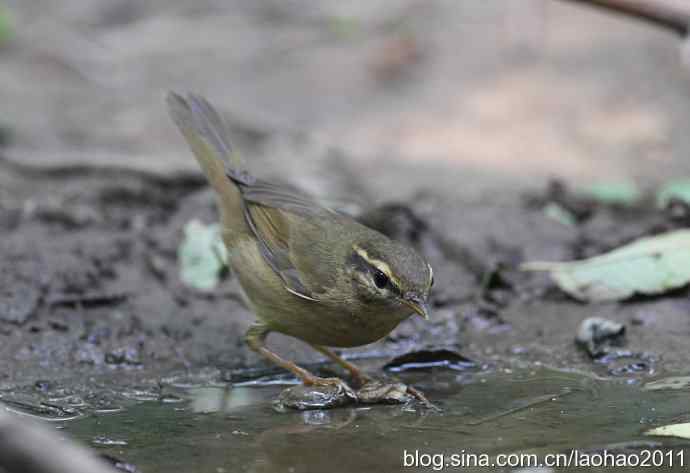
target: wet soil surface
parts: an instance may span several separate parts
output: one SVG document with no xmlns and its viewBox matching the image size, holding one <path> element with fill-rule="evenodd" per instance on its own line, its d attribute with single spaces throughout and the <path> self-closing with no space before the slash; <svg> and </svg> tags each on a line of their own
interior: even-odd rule
<svg viewBox="0 0 690 473">
<path fill-rule="evenodd" d="M 176 255 L 184 223 L 195 217 L 212 223 L 216 217 L 212 197 L 199 177 L 155 178 L 144 174 L 89 170 L 63 175 L 7 167 L 16 188 L 31 189 L 30 197 L 22 198 L 22 191 L 4 197 L 1 213 L 3 262 L 0 322 L 2 384 L 6 386 L 58 379 L 78 372 L 87 375 L 124 371 L 138 374 L 159 372 L 163 368 L 212 366 L 230 370 L 253 367 L 259 362 L 240 340 L 253 316 L 244 308 L 234 278 L 229 273 L 220 288 L 210 293 L 196 291 L 181 284 Z M 358 356 L 390 356 L 421 348 L 452 348 L 473 359 L 488 362 L 514 360 L 616 375 L 620 370 L 595 364 L 572 343 L 581 320 L 595 316 L 615 320 L 627 326 L 625 349 L 641 360 L 631 375 L 683 370 L 685 338 L 689 332 L 687 289 L 657 298 L 639 298 L 621 303 L 585 305 L 563 296 L 544 276 L 522 273 L 515 268 L 527 260 L 568 260 L 600 253 L 641 236 L 684 226 L 687 221 L 643 203 L 636 208 L 607 207 L 575 196 L 565 198 L 548 191 L 519 198 L 513 202 L 464 205 L 422 192 L 409 202 L 386 204 L 361 213 L 362 222 L 418 247 L 435 268 L 436 283 L 432 295 L 435 312 L 430 323 L 410 318 L 381 343 L 353 351 Z M 587 214 L 571 227 L 547 217 L 543 208 L 559 198 L 562 205 L 580 205 Z M 320 359 L 293 340 L 278 336 L 273 342 L 288 356 L 312 363 Z"/>
<path fill-rule="evenodd" d="M 341 472 L 364 471 L 439 471 L 453 467 L 479 472 L 491 463 L 477 463 L 479 455 L 486 455 L 482 462 L 494 462 L 500 453 L 517 452 L 531 456 L 533 462 L 544 462 L 547 454 L 560 454 L 562 467 L 574 447 L 584 456 L 608 452 L 612 455 L 635 455 L 646 450 L 673 457 L 664 464 L 669 471 L 683 471 L 681 460 L 686 462 L 690 449 L 684 441 L 644 435 L 652 426 L 687 420 L 687 392 L 680 390 L 658 391 L 616 380 L 602 380 L 571 372 L 543 369 L 490 371 L 432 371 L 419 376 L 405 376 L 405 381 L 421 383 L 443 409 L 442 413 L 406 406 L 382 406 L 276 413 L 270 403 L 282 387 L 276 386 L 230 388 L 218 385 L 170 387 L 181 397 L 135 403 L 121 413 L 96 415 L 74 422 L 60 423 L 73 436 L 134 471 L 158 472 L 171 471 L 328 471 Z M 583 471 L 573 467 L 563 471 Z M 602 467 L 591 471 L 609 471 Z"/>
<path fill-rule="evenodd" d="M 246 395 L 228 388 L 238 383 L 269 384 L 295 381 L 265 364 L 246 348 L 241 337 L 253 318 L 243 306 L 231 273 L 214 292 L 199 292 L 184 286 L 178 277 L 177 252 L 184 224 L 192 218 L 216 221 L 214 202 L 203 181 L 195 175 L 165 178 L 131 171 L 91 168 L 46 171 L 2 163 L 4 175 L 10 177 L 0 208 L 2 266 L 0 272 L 0 399 L 12 410 L 41 418 L 78 420 L 70 430 L 90 442 L 101 443 L 127 459 L 149 465 L 144 471 L 164 471 L 151 457 L 150 436 L 168 434 L 150 431 L 150 422 L 120 433 L 118 425 L 161 415 L 191 436 L 184 441 L 203 443 L 218 427 L 192 427 L 200 424 L 189 389 L 230 389 L 231 395 L 264 400 L 255 407 L 239 409 L 241 419 L 264 418 L 279 389 L 254 387 Z M 363 222 L 419 248 L 435 268 L 432 320 L 408 319 L 380 343 L 347 352 L 364 360 L 370 375 L 384 376 L 383 365 L 396 355 L 427 350 L 400 360 L 386 376 L 394 380 L 401 377 L 423 389 L 454 416 L 483 417 L 468 395 L 481 387 L 477 372 L 485 373 L 506 397 L 485 405 L 502 412 L 516 401 L 509 393 L 530 382 L 494 377 L 517 370 L 524 374 L 545 368 L 563 370 L 552 376 L 577 379 L 615 390 L 614 399 L 641 395 L 652 409 L 670 409 L 664 420 L 687 413 L 674 405 L 678 390 L 665 400 L 664 394 L 644 394 L 643 386 L 654 379 L 687 374 L 687 338 L 690 333 L 688 290 L 684 288 L 657 298 L 636 298 L 621 303 L 583 304 L 566 297 L 545 276 L 517 271 L 518 264 L 527 260 L 565 260 L 598 254 L 638 237 L 688 225 L 684 212 L 659 210 L 649 201 L 630 208 L 602 205 L 577 196 L 557 182 L 546 190 L 508 200 L 498 198 L 468 205 L 423 191 L 410 200 L 366 208 L 358 214 Z M 624 340 L 605 356 L 593 358 L 573 342 L 581 321 L 594 316 L 620 322 L 626 327 Z M 338 372 L 299 342 L 278 335 L 269 341 L 280 353 L 304 363 L 326 377 Z M 382 408 L 362 414 L 348 408 L 351 416 L 413 416 L 393 429 L 399 435 L 424 423 L 418 405 L 406 414 L 406 407 Z M 282 436 L 297 428 L 307 445 L 321 437 L 309 418 L 292 415 L 279 421 L 297 424 L 270 427 Z M 271 438 L 255 424 L 250 431 L 230 423 L 215 435 L 242 439 Z M 570 226 L 548 217 L 544 207 L 555 203 L 572 211 L 576 222 Z M 438 417 L 430 429 L 456 429 L 473 436 L 474 428 L 457 427 L 450 417 Z M 324 423 L 353 447 L 376 433 L 367 429 L 363 438 L 346 436 L 328 420 Z M 622 434 L 608 436 L 601 432 L 602 443 L 635 440 Z M 563 394 L 557 389 L 527 389 L 536 397 Z M 141 450 L 107 442 L 111 435 L 121 435 L 127 445 L 141 445 Z M 647 417 L 621 404 L 616 408 L 642 422 Z M 416 361 L 435 368 L 404 374 Z M 596 397 L 567 402 L 578 405 L 602 402 Z M 212 457 L 222 468 L 235 463 Z M 233 417 L 214 417 L 213 424 Z M 510 449 L 532 443 L 510 443 Z M 146 440 L 136 440 L 139 427 Z"/>
</svg>

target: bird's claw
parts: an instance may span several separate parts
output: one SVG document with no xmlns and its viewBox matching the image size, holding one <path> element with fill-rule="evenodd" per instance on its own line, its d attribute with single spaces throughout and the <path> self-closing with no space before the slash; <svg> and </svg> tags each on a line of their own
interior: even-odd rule
<svg viewBox="0 0 690 473">
<path fill-rule="evenodd" d="M 407 393 L 418 401 L 426 408 L 434 410 L 439 412 L 442 410 L 430 401 L 428 399 L 423 393 L 414 387 L 408 384 L 407 389 Z"/>
<path fill-rule="evenodd" d="M 354 403 L 358 401 L 357 395 L 352 388 L 343 381 L 338 378 L 325 378 L 311 377 L 305 380 L 304 384 L 293 386 L 284 390 L 273 404 L 275 409 L 281 413 L 289 409 L 303 410 L 318 409 L 326 409 L 338 407 Z"/>
<path fill-rule="evenodd" d="M 361 403 L 375 404 L 375 403 L 398 404 L 404 404 L 409 402 L 413 399 L 416 400 L 426 408 L 440 411 L 440 409 L 428 400 L 424 394 L 412 386 L 397 382 L 385 382 L 377 380 L 370 380 L 357 391 L 358 401 Z"/>
<path fill-rule="evenodd" d="M 332 386 L 337 388 L 339 393 L 341 392 L 351 399 L 357 401 L 358 397 L 356 393 L 346 382 L 339 378 L 334 377 L 328 378 L 314 377 L 304 382 L 305 386 Z"/>
<path fill-rule="evenodd" d="M 313 376 L 303 380 L 303 384 L 286 389 L 274 404 L 276 410 L 283 411 L 287 408 L 300 410 L 313 409 L 326 409 L 354 403 L 369 404 L 405 404 L 415 399 L 426 408 L 438 411 L 441 410 L 429 401 L 422 392 L 411 386 L 401 383 L 388 383 L 377 380 L 369 380 L 357 391 L 353 390 L 346 382 L 339 378 L 324 378 Z"/>
</svg>

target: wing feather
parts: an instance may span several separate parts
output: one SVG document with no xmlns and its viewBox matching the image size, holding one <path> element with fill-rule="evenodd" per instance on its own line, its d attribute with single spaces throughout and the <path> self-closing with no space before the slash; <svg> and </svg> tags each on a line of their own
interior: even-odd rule
<svg viewBox="0 0 690 473">
<path fill-rule="evenodd" d="M 255 204 L 259 204 L 268 207 L 285 210 L 303 216 L 318 216 L 326 214 L 333 213 L 333 211 L 322 206 L 307 194 L 295 189 L 261 180 L 255 180 L 257 181 L 249 185 L 243 185 L 240 183 L 242 194 L 245 200 Z"/>
<path fill-rule="evenodd" d="M 270 267 L 281 279 L 286 290 L 302 298 L 318 302 L 317 293 L 323 290 L 318 284 L 301 274 L 293 259 L 294 249 L 290 237 L 295 235 L 294 225 L 304 226 L 310 224 L 304 220 L 331 212 L 312 201 L 305 195 L 294 193 L 290 190 L 262 182 L 257 191 L 253 192 L 255 186 L 242 186 L 244 216 L 249 228 L 256 238 L 262 255 Z"/>
</svg>

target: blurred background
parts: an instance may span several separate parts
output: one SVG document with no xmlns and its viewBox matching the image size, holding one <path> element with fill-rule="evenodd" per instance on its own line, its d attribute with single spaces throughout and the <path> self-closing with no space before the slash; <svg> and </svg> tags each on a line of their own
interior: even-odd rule
<svg viewBox="0 0 690 473">
<path fill-rule="evenodd" d="M 321 1 L 301 0 L 228 1 L 134 0 L 4 0 L 1 5 L 4 25 L 0 47 L 0 125 L 3 130 L 3 158 L 28 165 L 46 167 L 70 164 L 143 168 L 161 174 L 197 172 L 196 165 L 167 116 L 163 101 L 166 89 L 201 92 L 226 113 L 243 154 L 256 161 L 257 172 L 282 175 L 317 193 L 331 192 L 342 175 L 354 176 L 379 197 L 402 197 L 427 187 L 465 196 L 540 185 L 552 176 L 575 183 L 632 179 L 645 186 L 690 173 L 690 75 L 677 38 L 661 29 L 579 5 L 543 0 L 466 1 L 440 0 Z"/>
<path fill-rule="evenodd" d="M 254 316 L 242 303 L 238 284 L 218 259 L 215 199 L 189 150 L 168 116 L 164 100 L 167 90 L 202 93 L 225 114 L 234 144 L 257 175 L 285 180 L 355 213 L 362 221 L 417 248 L 434 268 L 433 320 L 409 319 L 379 343 L 349 351 L 381 375 L 383 363 L 399 355 L 433 349 L 470 362 L 474 369 L 511 375 L 514 366 L 567 369 L 528 384 L 521 376 L 477 382 L 470 372 L 445 371 L 436 379 L 423 370 L 408 381 L 446 403 L 453 416 L 416 436 L 447 448 L 515 452 L 523 448 L 649 448 L 642 424 L 687 420 L 688 344 L 690 329 L 688 288 L 623 303 L 582 304 L 566 297 L 546 275 L 517 271 L 523 262 L 575 260 L 605 253 L 639 238 L 690 227 L 690 48 L 673 31 L 580 4 L 577 0 L 256 0 L 0 0 L 0 408 L 66 423 L 65 433 L 149 471 L 312 471 L 294 466 L 314 459 L 352 471 L 399 471 L 400 448 L 415 436 L 407 416 L 364 409 L 324 436 L 330 417 L 273 416 L 267 402 L 279 393 L 272 371 L 241 341 Z M 582 324 L 595 315 L 627 336 L 623 355 L 595 359 L 572 343 Z M 242 402 L 230 406 L 242 415 L 200 419 L 175 403 L 205 396 L 224 403 L 230 383 Z M 318 354 L 299 341 L 275 334 L 269 344 L 281 355 L 333 375 Z M 645 379 L 670 372 L 672 394 L 638 390 Z M 688 0 L 606 0 L 631 4 L 674 4 L 690 18 Z M 582 388 L 601 376 L 624 382 L 604 387 Z M 272 384 L 272 388 L 235 390 L 239 382 Z M 657 267 L 657 290 L 675 288 Z M 383 468 L 351 468 L 375 459 Z M 551 403 L 558 392 L 568 396 L 568 404 Z M 623 268 L 621 277 L 648 275 Z M 463 425 L 473 412 L 477 422 Z"/>
</svg>

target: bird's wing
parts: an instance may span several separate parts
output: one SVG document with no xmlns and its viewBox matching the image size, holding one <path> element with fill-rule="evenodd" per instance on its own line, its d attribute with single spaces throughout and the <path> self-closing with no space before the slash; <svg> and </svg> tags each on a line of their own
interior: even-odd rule
<svg viewBox="0 0 690 473">
<path fill-rule="evenodd" d="M 170 114 L 184 135 L 212 185 L 221 197 L 222 213 L 240 217 L 240 213 L 251 233 L 257 240 L 263 257 L 283 282 L 286 290 L 304 299 L 317 300 L 318 294 L 323 292 L 322 274 L 314 273 L 312 267 L 318 270 L 324 266 L 319 264 L 319 252 L 309 248 L 304 252 L 305 228 L 323 225 L 322 217 L 334 214 L 305 194 L 295 190 L 256 179 L 248 173 L 230 146 L 226 127 L 221 116 L 204 98 L 190 93 L 185 97 L 171 92 L 167 98 Z M 231 182 L 239 188 L 239 199 L 237 191 Z"/>
<path fill-rule="evenodd" d="M 333 218 L 336 214 L 318 204 L 307 195 L 289 188 L 258 180 L 250 185 L 239 184 L 244 202 L 243 208 L 245 219 L 251 231 L 257 239 L 262 256 L 283 282 L 285 289 L 297 296 L 318 302 L 319 296 L 325 289 L 316 277 L 306 277 L 300 269 L 303 265 L 303 258 L 295 253 L 295 246 L 303 247 L 303 245 L 296 245 L 295 238 L 303 238 L 305 227 L 318 227 L 319 220 Z"/>
<path fill-rule="evenodd" d="M 255 180 L 257 181 L 249 185 L 240 183 L 242 195 L 246 201 L 268 207 L 285 210 L 298 215 L 307 216 L 322 216 L 333 212 L 317 203 L 314 199 L 305 193 L 287 186 L 275 184 L 261 180 Z"/>
</svg>

